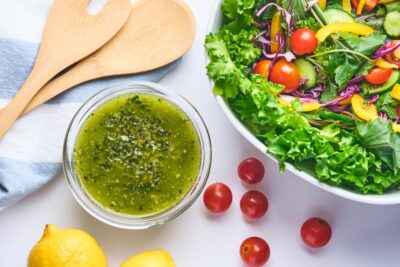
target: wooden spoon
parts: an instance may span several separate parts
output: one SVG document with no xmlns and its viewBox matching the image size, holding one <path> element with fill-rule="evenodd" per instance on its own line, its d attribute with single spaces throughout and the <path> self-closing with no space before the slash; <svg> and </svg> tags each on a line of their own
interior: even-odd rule
<svg viewBox="0 0 400 267">
<path fill-rule="evenodd" d="M 85 57 L 101 47 L 116 34 L 126 21 L 128 19 L 131 8 L 130 0 L 109 0 L 98 14 L 94 16 L 87 13 L 86 8 L 89 0 L 54 0 L 48 16 L 42 39 L 40 49 L 35 64 L 31 73 L 27 80 L 19 91 L 4 110 L 0 114 L 0 138 L 4 136 L 8 130 L 23 111 L 27 105 L 40 89 L 45 84 L 58 73 L 67 67 Z"/>
<path fill-rule="evenodd" d="M 28 112 L 48 100 L 74 86 L 87 81 L 107 76 L 133 74 L 151 70 L 165 65 L 181 57 L 190 47 L 194 39 L 195 33 L 195 19 L 190 9 L 181 0 L 141 0 L 132 6 L 132 12 L 127 22 L 116 36 L 108 43 L 96 52 L 80 62 L 67 72 L 44 86 L 41 90 L 29 104 L 24 111 L 24 113 Z"/>
</svg>

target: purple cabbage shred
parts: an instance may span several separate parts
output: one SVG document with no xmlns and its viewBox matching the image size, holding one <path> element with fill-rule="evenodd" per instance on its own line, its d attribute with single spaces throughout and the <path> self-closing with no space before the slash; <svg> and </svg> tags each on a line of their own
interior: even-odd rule
<svg viewBox="0 0 400 267">
<path fill-rule="evenodd" d="M 321 104 L 321 107 L 325 107 L 332 106 L 336 105 L 345 100 L 350 98 L 355 94 L 361 91 L 361 88 L 357 85 L 351 85 L 353 86 L 349 86 L 342 91 L 339 96 L 339 97 L 329 102 Z"/>
<path fill-rule="evenodd" d="M 377 94 L 375 95 L 373 95 L 371 99 L 368 103 L 369 104 L 373 104 L 379 99 L 379 95 Z"/>
<path fill-rule="evenodd" d="M 400 47 L 400 42 L 398 42 L 393 46 L 391 46 L 393 42 L 394 41 L 388 41 L 381 47 L 377 50 L 371 58 L 373 59 L 377 59 L 386 55 L 393 52 L 394 51 L 398 48 Z"/>
</svg>

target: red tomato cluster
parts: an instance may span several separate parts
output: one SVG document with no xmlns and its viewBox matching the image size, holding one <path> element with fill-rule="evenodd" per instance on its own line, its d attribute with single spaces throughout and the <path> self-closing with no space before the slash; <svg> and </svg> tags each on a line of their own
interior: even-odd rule
<svg viewBox="0 0 400 267">
<path fill-rule="evenodd" d="M 240 255 L 244 263 L 249 267 L 259 267 L 265 265 L 270 256 L 270 248 L 267 242 L 260 237 L 253 236 L 248 238 L 243 241 L 240 247 Z M 314 248 L 319 248 L 327 244 L 331 240 L 332 231 L 328 223 L 320 218 L 314 217 L 309 219 L 302 225 L 300 233 L 303 242 L 308 246 Z M 233 199 L 232 192 L 226 184 L 220 183 L 214 183 L 207 187 L 202 198 L 207 209 L 214 213 L 221 213 L 226 211 L 230 208 Z M 256 190 L 250 190 L 243 195 L 240 201 L 240 208 L 245 218 L 252 220 L 260 219 L 266 214 L 269 205 L 268 200 L 264 193 Z M 255 158 L 249 158 L 242 161 L 239 165 L 237 170 L 239 178 L 244 182 L 248 184 L 255 184 L 261 182 L 265 174 L 265 168 L 261 161 Z"/>
<path fill-rule="evenodd" d="M 272 82 L 285 86 L 284 93 L 289 93 L 295 91 L 299 87 L 301 83 L 301 79 L 299 69 L 294 63 L 286 61 L 285 59 L 281 59 L 273 63 L 271 60 L 264 59 L 259 61 L 254 67 L 253 72 L 262 76 L 268 79 Z M 307 28 L 303 28 L 295 31 L 292 35 L 290 42 L 290 46 L 293 53 L 297 55 L 303 55 L 311 53 L 315 50 L 318 44 L 318 41 L 315 36 L 315 32 L 312 30 Z"/>
</svg>

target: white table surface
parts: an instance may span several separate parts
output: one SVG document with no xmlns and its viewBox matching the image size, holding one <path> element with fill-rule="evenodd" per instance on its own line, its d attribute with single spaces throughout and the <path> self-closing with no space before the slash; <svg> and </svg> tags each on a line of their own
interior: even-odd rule
<svg viewBox="0 0 400 267">
<path fill-rule="evenodd" d="M 64 228 L 80 228 L 86 230 L 96 238 L 106 253 L 110 267 L 116 267 L 128 257 L 144 250 L 160 248 L 168 250 L 173 256 L 179 267 L 230 267 L 243 266 L 239 256 L 239 246 L 246 237 L 258 235 L 266 239 L 271 249 L 271 256 L 267 266 L 284 267 L 298 266 L 317 267 L 328 267 L 349 266 L 353 267 L 400 266 L 400 206 L 374 206 L 356 203 L 340 198 L 311 185 L 290 173 L 279 174 L 277 164 L 252 147 L 230 124 L 221 112 L 214 99 L 208 84 L 204 66 L 203 42 L 211 8 L 213 4 L 213 0 L 187 0 L 197 17 L 198 29 L 194 45 L 184 58 L 181 65 L 160 82 L 166 86 L 186 97 L 197 107 L 207 123 L 211 136 L 213 147 L 213 162 L 209 183 L 220 181 L 227 183 L 234 193 L 234 203 L 228 212 L 219 216 L 211 216 L 206 211 L 200 198 L 184 215 L 164 226 L 142 231 L 132 231 L 117 229 L 99 222 L 84 211 L 73 198 L 62 174 L 44 188 L 0 213 L 0 267 L 19 267 L 26 266 L 26 259 L 30 249 L 41 236 L 45 224 L 52 223 Z M 237 177 L 236 169 L 239 162 L 250 155 L 264 160 L 267 172 L 265 179 L 256 188 L 265 192 L 268 196 L 270 207 L 266 216 L 257 222 L 249 223 L 242 218 L 238 203 L 241 196 L 246 190 Z M 1 30 L 13 27 L 13 37 L 33 41 L 39 40 L 47 9 L 52 0 L 0 0 Z M 320 216 L 329 220 L 333 229 L 333 236 L 329 245 L 318 251 L 307 250 L 299 237 L 299 230 L 303 221 L 311 216 Z M 24 14 L 17 11 L 23 5 L 31 5 L 33 9 L 40 11 L 34 22 L 24 20 Z"/>
</svg>

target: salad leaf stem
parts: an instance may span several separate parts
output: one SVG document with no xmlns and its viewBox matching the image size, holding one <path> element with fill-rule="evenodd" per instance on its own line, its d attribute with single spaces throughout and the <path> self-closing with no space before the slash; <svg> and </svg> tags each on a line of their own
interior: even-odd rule
<svg viewBox="0 0 400 267">
<path fill-rule="evenodd" d="M 325 25 L 327 24 L 327 22 L 324 15 L 322 9 L 318 6 L 320 5 L 313 5 L 311 9 L 311 13 L 312 12 L 314 17 L 318 17 L 322 24 Z"/>
<path fill-rule="evenodd" d="M 315 54 L 308 56 L 308 59 L 317 57 L 322 56 L 327 54 L 338 53 L 348 53 L 356 55 L 363 58 L 368 61 L 371 62 L 375 62 L 375 60 L 371 59 L 363 54 L 356 51 L 351 50 L 347 49 L 336 49 L 328 51 L 327 51 L 317 54 Z"/>
<path fill-rule="evenodd" d="M 310 10 L 311 13 L 319 24 L 321 25 L 321 27 L 325 26 L 325 25 L 321 20 L 316 13 L 312 7 Z"/>
<path fill-rule="evenodd" d="M 307 60 L 308 60 L 312 63 L 318 67 L 322 70 L 326 72 L 326 70 L 322 65 L 312 58 L 308 57 Z"/>
<path fill-rule="evenodd" d="M 313 16 L 321 26 L 322 27 L 328 24 L 322 10 L 319 6 L 320 5 L 314 5 L 310 10 L 310 11 Z M 350 48 L 348 47 L 340 41 L 335 37 L 331 35 L 330 38 L 337 44 L 344 49 L 350 50 Z M 356 57 L 356 61 L 360 63 L 361 61 L 360 59 Z M 305 0 L 305 3 L 308 4 L 308 2 L 309 1 Z"/>
</svg>

